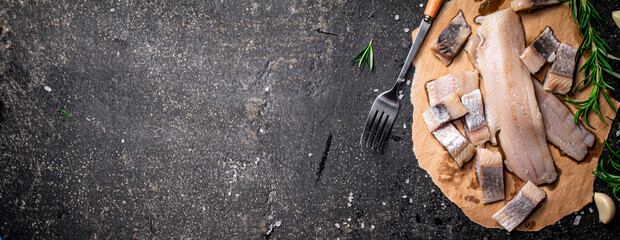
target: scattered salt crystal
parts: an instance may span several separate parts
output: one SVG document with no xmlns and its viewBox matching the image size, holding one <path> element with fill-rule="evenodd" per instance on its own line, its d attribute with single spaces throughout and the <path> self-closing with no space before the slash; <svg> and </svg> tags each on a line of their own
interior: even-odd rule
<svg viewBox="0 0 620 240">
<path fill-rule="evenodd" d="M 227 193 L 229 195 L 227 196 L 231 196 L 232 193 L 230 191 Z"/>
<path fill-rule="evenodd" d="M 265 87 L 264 90 L 265 92 L 269 92 L 270 88 L 269 87 Z"/>
<path fill-rule="evenodd" d="M 401 95 L 398 96 L 399 100 L 400 100 L 405 96 L 401 94 Z"/>
<path fill-rule="evenodd" d="M 371 225 L 371 229 L 374 229 L 376 227 L 373 225 Z"/>
<path fill-rule="evenodd" d="M 308 157 L 312 157 L 314 155 L 312 153 L 308 153 Z"/>
<path fill-rule="evenodd" d="M 202 209 L 204 212 L 206 209 L 206 207 L 203 206 Z"/>
<path fill-rule="evenodd" d="M 338 236 L 336 240 L 340 240 L 340 238 Z"/>
<path fill-rule="evenodd" d="M 399 15 L 395 15 L 394 18 L 395 20 L 399 20 Z"/>
<path fill-rule="evenodd" d="M 399 94 L 402 94 L 403 92 L 403 90 L 399 90 Z"/>
<path fill-rule="evenodd" d="M 259 131 L 259 133 L 264 134 L 265 132 L 266 131 L 262 128 L 260 128 Z"/>
<path fill-rule="evenodd" d="M 580 214 L 583 215 L 584 213 L 584 211 L 581 211 Z"/>
<path fill-rule="evenodd" d="M 351 220 L 350 216 L 348 219 L 347 217 L 347 221 L 351 221 Z"/>
<path fill-rule="evenodd" d="M 375 92 L 376 92 L 380 91 L 377 89 L 372 90 Z"/>
<path fill-rule="evenodd" d="M 255 164 L 259 164 L 258 163 L 260 160 L 260 158 L 258 157 L 256 157 Z"/>
<path fill-rule="evenodd" d="M 405 183 L 407 184 L 411 181 L 409 179 L 406 179 Z M 406 128 L 406 126 L 404 123 L 403 127 Z"/>
<path fill-rule="evenodd" d="M 435 191 L 435 189 L 431 189 L 431 191 L 429 192 L 434 193 Z"/>
<path fill-rule="evenodd" d="M 573 225 L 578 225 L 582 216 L 581 215 L 577 215 L 574 220 L 573 223 Z"/>
<path fill-rule="evenodd" d="M 403 123 L 403 128 L 406 129 L 407 128 L 405 123 Z M 407 178 L 407 184 L 409 180 Z"/>
<path fill-rule="evenodd" d="M 279 220 L 275 222 L 275 226 L 278 227 L 282 226 L 281 225 L 281 221 Z"/>
<path fill-rule="evenodd" d="M 339 223 L 335 223 L 335 227 L 338 228 L 340 228 L 340 224 Z"/>
<path fill-rule="evenodd" d="M 125 140 L 123 139 L 121 139 L 121 143 L 125 143 Z"/>
<path fill-rule="evenodd" d="M 360 223 L 360 227 L 363 228 L 364 228 L 364 223 L 362 223 L 364 222 Z"/>
<path fill-rule="evenodd" d="M 403 195 L 402 198 L 405 199 L 407 198 L 407 195 Z"/>
<path fill-rule="evenodd" d="M 408 28 L 404 28 L 404 32 L 406 33 L 410 31 L 410 29 Z"/>
<path fill-rule="evenodd" d="M 423 207 L 426 208 L 426 204 L 423 204 Z"/>
<path fill-rule="evenodd" d="M 349 202 L 348 204 L 347 202 L 347 206 L 350 207 L 353 205 Z"/>
<path fill-rule="evenodd" d="M 617 131 L 616 132 L 616 136 L 620 136 L 620 130 L 619 130 Z"/>
<path fill-rule="evenodd" d="M 115 12 L 115 10 L 116 9 L 112 8 L 111 7 L 110 12 Z"/>
<path fill-rule="evenodd" d="M 44 86 L 44 90 L 48 92 L 51 92 L 52 91 L 51 87 L 47 86 Z"/>
<path fill-rule="evenodd" d="M 445 209 L 446 207 L 445 203 L 441 203 L 440 205 L 442 206 L 442 209 Z"/>
<path fill-rule="evenodd" d="M 385 207 L 386 203 L 387 202 L 382 202 L 382 206 L 383 204 Z"/>
<path fill-rule="evenodd" d="M 407 80 L 406 83 L 406 85 L 410 85 L 411 84 L 411 80 Z"/>
<path fill-rule="evenodd" d="M 593 213 L 593 209 L 591 207 L 588 209 L 590 213 Z"/>
<path fill-rule="evenodd" d="M 421 3 L 419 5 L 420 8 L 424 7 L 424 5 L 425 4 Z"/>
<path fill-rule="evenodd" d="M 319 232 L 321 230 L 323 229 L 320 227 L 318 227 Z"/>
<path fill-rule="evenodd" d="M 409 200 L 410 203 L 413 203 L 413 199 L 411 197 Z"/>
</svg>

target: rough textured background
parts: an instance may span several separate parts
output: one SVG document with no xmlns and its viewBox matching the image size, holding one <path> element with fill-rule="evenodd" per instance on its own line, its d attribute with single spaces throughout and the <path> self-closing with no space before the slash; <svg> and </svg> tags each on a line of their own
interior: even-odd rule
<svg viewBox="0 0 620 240">
<path fill-rule="evenodd" d="M 419 169 L 412 151 L 410 129 L 412 108 L 406 88 L 398 119 L 384 155 L 376 154 L 357 144 L 370 105 L 376 94 L 373 89 L 386 90 L 393 83 L 409 47 L 410 35 L 405 29 L 415 29 L 422 13 L 421 1 L 296 1 L 292 0 L 234 1 L 159 1 L 151 4 L 140 1 L 0 1 L 0 6 L 3 22 L 0 46 L 0 235 L 4 239 L 79 239 L 104 238 L 127 239 L 202 239 L 210 237 L 229 239 L 318 239 L 400 238 L 404 239 L 457 238 L 591 238 L 612 239 L 620 234 L 618 219 L 608 225 L 600 224 L 593 204 L 536 234 L 483 228 L 473 223 L 434 186 L 423 170 Z M 611 22 L 611 10 L 620 9 L 620 1 L 594 1 L 604 18 L 602 34 L 611 46 L 620 46 L 619 29 Z M 347 61 L 374 37 L 375 69 L 359 71 Z M 609 193 L 603 182 L 596 180 L 595 189 Z M 572 224 L 577 215 L 583 216 L 578 226 Z M 618 127 L 613 127 L 611 137 L 615 140 Z M 72 119 L 57 111 L 66 109 Z"/>
</svg>

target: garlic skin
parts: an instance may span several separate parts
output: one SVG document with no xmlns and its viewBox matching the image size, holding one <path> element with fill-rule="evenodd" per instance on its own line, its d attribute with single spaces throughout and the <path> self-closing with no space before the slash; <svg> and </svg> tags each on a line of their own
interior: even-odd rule
<svg viewBox="0 0 620 240">
<path fill-rule="evenodd" d="M 612 198 L 607 195 L 603 193 L 598 192 L 594 192 L 594 200 L 598 210 L 599 216 L 600 221 L 604 223 L 604 224 L 608 224 L 612 220 L 614 216 L 616 211 L 616 207 L 614 202 Z"/>
</svg>

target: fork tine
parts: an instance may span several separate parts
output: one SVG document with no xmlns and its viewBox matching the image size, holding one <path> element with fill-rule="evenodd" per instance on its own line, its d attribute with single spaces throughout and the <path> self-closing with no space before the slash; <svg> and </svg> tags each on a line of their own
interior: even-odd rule
<svg viewBox="0 0 620 240">
<path fill-rule="evenodd" d="M 377 111 L 377 116 L 379 116 L 375 118 L 369 137 L 366 143 L 366 146 L 372 148 L 372 144 L 374 141 L 379 125 L 380 122 L 383 117 L 384 113 L 382 110 L 380 114 L 379 115 L 379 111 Z"/>
<path fill-rule="evenodd" d="M 389 119 L 387 120 L 384 128 L 383 131 L 378 148 L 379 149 L 383 150 L 384 147 L 386 142 L 387 142 L 387 137 L 389 134 L 392 128 L 395 118 L 394 116 L 388 116 Z"/>
<path fill-rule="evenodd" d="M 378 113 L 378 111 L 374 109 L 371 109 L 367 118 L 366 125 L 361 137 L 360 144 L 363 145 L 367 140 L 370 135 L 370 131 L 373 124 Z"/>
<path fill-rule="evenodd" d="M 369 140 L 370 142 L 370 148 L 374 150 L 375 150 L 376 146 L 380 136 L 381 136 L 385 122 L 387 118 L 387 113 L 383 112 L 382 111 L 381 118 L 377 120 L 376 119 L 377 126 L 371 140 Z"/>
</svg>

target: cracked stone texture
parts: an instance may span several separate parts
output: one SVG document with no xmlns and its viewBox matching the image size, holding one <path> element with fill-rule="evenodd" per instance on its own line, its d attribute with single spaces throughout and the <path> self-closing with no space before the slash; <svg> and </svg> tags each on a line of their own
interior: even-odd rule
<svg viewBox="0 0 620 240">
<path fill-rule="evenodd" d="M 11 1 L 1 0 L 0 5 L 1 28 L 0 53 L 0 233 L 1 239 L 203 239 L 207 238 L 226 239 L 422 239 L 448 238 L 500 239 L 613 238 L 619 235 L 618 218 L 608 225 L 600 224 L 593 204 L 536 234 L 483 228 L 471 221 L 437 189 L 417 163 L 413 154 L 410 129 L 412 110 L 407 89 L 385 154 L 378 154 L 358 145 L 359 137 L 376 89 L 384 91 L 393 83 L 406 55 L 411 39 L 405 28 L 414 29 L 421 18 L 423 1 L 270 0 L 250 1 Z M 618 0 L 594 1 L 603 18 L 602 35 L 614 49 L 613 54 L 620 56 L 618 30 L 611 20 L 611 10 L 620 9 Z M 360 70 L 348 62 L 370 39 L 374 39 L 375 70 Z M 602 181 L 596 180 L 595 190 L 611 193 Z M 580 224 L 573 226 L 575 216 L 582 215 Z M 618 126 L 613 127 L 611 137 L 616 140 Z M 59 112 L 59 108 L 70 113 L 71 119 Z"/>
</svg>

